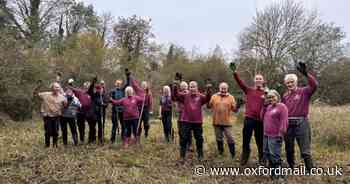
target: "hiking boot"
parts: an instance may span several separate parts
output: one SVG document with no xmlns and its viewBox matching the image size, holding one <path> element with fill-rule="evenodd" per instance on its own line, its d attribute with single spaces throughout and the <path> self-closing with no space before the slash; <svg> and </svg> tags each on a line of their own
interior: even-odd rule
<svg viewBox="0 0 350 184">
<path fill-rule="evenodd" d="M 222 141 L 217 141 L 217 147 L 219 154 L 219 155 L 223 155 L 224 149 L 224 142 Z"/>
<path fill-rule="evenodd" d="M 230 143 L 229 145 L 228 143 L 229 150 L 231 154 L 232 160 L 235 156 L 235 144 L 234 143 Z"/>
</svg>

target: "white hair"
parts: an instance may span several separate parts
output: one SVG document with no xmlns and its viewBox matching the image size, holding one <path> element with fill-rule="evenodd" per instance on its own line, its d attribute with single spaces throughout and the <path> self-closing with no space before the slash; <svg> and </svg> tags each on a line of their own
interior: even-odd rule
<svg viewBox="0 0 350 184">
<path fill-rule="evenodd" d="M 298 81 L 298 78 L 296 74 L 289 74 L 285 75 L 284 81 L 286 82 L 287 81 L 292 80 L 296 82 Z"/>
<path fill-rule="evenodd" d="M 188 89 L 188 85 L 187 82 L 183 81 L 180 83 L 180 88 L 183 89 Z"/>
<path fill-rule="evenodd" d="M 171 91 L 170 87 L 166 85 L 167 86 L 163 86 L 163 91 L 164 93 L 168 93 L 169 96 L 171 96 Z"/>
<path fill-rule="evenodd" d="M 222 82 L 219 84 L 219 88 L 223 87 L 224 86 L 228 88 L 229 87 L 227 83 L 226 82 Z"/>
<path fill-rule="evenodd" d="M 195 81 L 190 81 L 189 85 L 191 86 L 191 84 L 194 85 L 198 86 L 198 83 Z"/>
<path fill-rule="evenodd" d="M 134 92 L 133 88 L 129 86 L 127 88 L 126 86 L 125 92 L 126 96 L 132 96 Z"/>
<path fill-rule="evenodd" d="M 280 95 L 276 90 L 272 89 L 273 90 L 268 90 L 267 95 L 268 96 L 276 96 L 278 99 L 279 102 L 281 100 L 281 96 Z"/>
</svg>

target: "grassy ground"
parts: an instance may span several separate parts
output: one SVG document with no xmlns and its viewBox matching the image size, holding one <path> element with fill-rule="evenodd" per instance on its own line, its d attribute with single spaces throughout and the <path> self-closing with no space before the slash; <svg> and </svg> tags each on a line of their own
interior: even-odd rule
<svg viewBox="0 0 350 184">
<path fill-rule="evenodd" d="M 270 177 L 264 176 L 193 176 L 193 168 L 199 164 L 209 167 L 239 167 L 239 156 L 241 152 L 241 137 L 242 123 L 238 122 L 234 125 L 234 134 L 237 146 L 237 155 L 234 160 L 230 159 L 226 150 L 226 155 L 222 157 L 217 156 L 215 139 L 209 118 L 204 124 L 205 160 L 202 164 L 198 162 L 194 153 L 188 154 L 189 160 L 183 167 L 176 164 L 179 157 L 177 136 L 174 144 L 166 144 L 163 139 L 162 128 L 159 121 L 153 120 L 149 140 L 142 139 L 142 145 L 123 149 L 119 139 L 117 144 L 113 145 L 108 144 L 102 145 L 84 145 L 63 147 L 61 143 L 57 149 L 45 149 L 43 141 L 43 127 L 40 119 L 27 122 L 14 122 L 10 121 L 0 122 L 0 183 L 106 183 L 227 183 L 271 183 Z M 311 122 L 313 130 L 313 142 L 312 146 L 313 156 L 317 166 L 322 167 L 333 167 L 337 165 L 343 168 L 343 176 L 287 176 L 288 183 L 350 183 L 350 133 L 350 107 L 314 107 L 311 114 Z M 256 151 L 255 142 L 252 141 L 253 154 L 247 167 L 256 167 Z M 110 130 L 110 121 L 108 121 L 106 131 L 106 142 L 107 142 Z"/>
</svg>

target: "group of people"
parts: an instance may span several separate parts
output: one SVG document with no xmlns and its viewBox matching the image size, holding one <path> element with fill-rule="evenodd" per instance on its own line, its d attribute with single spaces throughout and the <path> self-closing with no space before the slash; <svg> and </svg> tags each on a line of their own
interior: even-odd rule
<svg viewBox="0 0 350 184">
<path fill-rule="evenodd" d="M 57 146 L 59 124 L 62 130 L 63 143 L 67 145 L 67 123 L 69 126 L 72 134 L 73 144 L 78 145 L 78 131 L 80 143 L 84 143 L 85 135 L 85 120 L 89 126 L 89 132 L 88 143 L 96 143 L 96 124 L 98 129 L 97 136 L 99 142 L 103 142 L 104 125 L 107 105 L 112 103 L 112 129 L 110 141 L 114 143 L 116 139 L 116 134 L 120 132 L 124 147 L 137 143 L 142 131 L 142 122 L 146 138 L 149 131 L 149 117 L 152 113 L 153 97 L 148 83 L 144 80 L 141 84 L 131 76 L 130 72 L 126 70 L 126 83 L 119 79 L 115 81 L 115 88 L 107 92 L 103 81 L 97 84 L 97 77 L 91 82 L 85 82 L 80 89 L 73 87 L 74 80 L 70 79 L 64 88 L 57 82 L 52 83 L 52 92 L 40 92 L 37 88 L 34 94 L 43 99 L 41 110 L 44 122 L 45 134 L 45 146 L 50 147 L 50 137 L 53 137 L 53 146 Z M 281 148 L 284 140 L 287 160 L 292 169 L 295 165 L 294 156 L 295 150 L 294 145 L 296 140 L 308 171 L 313 167 L 310 147 L 311 141 L 310 126 L 308 120 L 309 105 L 311 97 L 317 88 L 317 80 L 308 72 L 304 63 L 297 63 L 297 70 L 308 78 L 308 85 L 304 87 L 298 87 L 298 78 L 296 74 L 287 74 L 284 79 L 287 89 L 282 98 L 276 90 L 271 90 L 266 87 L 263 75 L 259 74 L 254 76 L 254 86 L 248 86 L 239 76 L 236 70 L 236 65 L 232 62 L 230 66 L 234 78 L 245 95 L 245 107 L 242 152 L 240 162 L 242 166 L 246 165 L 251 154 L 250 143 L 253 133 L 257 147 L 259 163 L 274 168 L 282 167 Z M 203 107 L 205 106 L 212 111 L 212 119 L 218 152 L 221 156 L 224 152 L 224 137 L 226 138 L 229 151 L 233 159 L 236 151 L 232 128 L 233 124 L 236 120 L 234 113 L 238 110 L 235 98 L 229 92 L 229 85 L 225 82 L 220 83 L 218 93 L 212 94 L 213 86 L 208 82 L 200 93 L 197 81 L 184 82 L 181 74 L 177 73 L 173 84 L 162 87 L 162 93 L 159 99 L 159 113 L 162 120 L 165 140 L 171 143 L 173 132 L 172 123 L 173 109 L 176 105 L 177 124 L 180 141 L 180 163 L 186 162 L 186 154 L 192 143 L 192 138 L 194 136 L 198 160 L 203 160 Z M 78 127 L 77 133 L 76 123 Z"/>
</svg>

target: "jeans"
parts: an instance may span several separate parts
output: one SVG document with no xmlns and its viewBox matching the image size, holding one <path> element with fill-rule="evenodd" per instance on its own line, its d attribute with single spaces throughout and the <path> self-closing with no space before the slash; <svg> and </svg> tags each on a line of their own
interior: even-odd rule
<svg viewBox="0 0 350 184">
<path fill-rule="evenodd" d="M 44 130 L 45 142 L 45 146 L 48 147 L 50 146 L 50 137 L 52 137 L 53 141 L 53 146 L 56 147 L 57 147 L 58 133 L 58 126 L 60 121 L 60 117 L 51 117 L 45 116 L 47 117 L 43 117 L 44 125 Z"/>
<path fill-rule="evenodd" d="M 76 121 L 74 117 L 61 117 L 60 123 L 62 132 L 63 144 L 66 145 L 67 145 L 67 136 L 68 138 L 67 124 L 69 125 L 73 141 L 74 145 L 77 145 L 78 138 L 77 137 Z"/>
<path fill-rule="evenodd" d="M 163 129 L 166 141 L 169 142 L 170 140 L 171 135 L 172 131 L 172 111 L 164 111 L 166 112 L 162 112 L 162 119 Z"/>
<path fill-rule="evenodd" d="M 182 122 L 181 129 L 181 134 L 182 134 L 180 138 L 180 156 L 181 158 L 185 158 L 187 149 L 188 148 L 188 144 L 191 138 L 191 131 L 193 131 L 196 142 L 196 146 L 197 150 L 198 158 L 202 158 L 203 156 L 203 140 L 204 142 L 203 136 L 203 132 L 202 123 L 198 123 Z"/>
<path fill-rule="evenodd" d="M 250 147 L 250 143 L 253 132 L 254 132 L 255 141 L 257 145 L 259 158 L 259 161 L 261 161 L 263 157 L 263 123 L 260 121 L 247 117 L 245 117 L 243 131 L 243 146 L 242 144 L 243 150 L 243 154 L 246 155 L 247 159 L 249 158 L 249 155 L 251 151 Z"/>
<path fill-rule="evenodd" d="M 302 119 L 297 121 L 293 120 L 293 121 L 289 120 L 289 126 L 288 124 L 287 134 L 285 137 L 285 147 L 287 159 L 287 161 L 290 167 L 293 168 L 295 164 L 295 149 L 294 145 L 295 141 L 296 140 L 299 147 L 301 156 L 304 160 L 305 166 L 308 171 L 313 167 L 312 163 L 311 150 L 311 132 L 310 125 L 307 119 Z"/>
<path fill-rule="evenodd" d="M 281 150 L 283 139 L 282 137 L 274 137 L 264 136 L 263 145 L 264 149 L 264 160 L 268 160 L 269 162 L 269 167 L 275 169 L 281 167 L 282 162 L 281 157 Z M 276 176 L 276 172 L 272 172 L 272 176 Z"/>
</svg>

